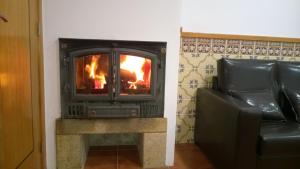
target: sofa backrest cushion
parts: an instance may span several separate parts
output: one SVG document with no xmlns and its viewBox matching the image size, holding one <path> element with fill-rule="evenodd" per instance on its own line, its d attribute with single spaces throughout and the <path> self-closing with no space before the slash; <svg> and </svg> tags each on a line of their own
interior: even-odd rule
<svg viewBox="0 0 300 169">
<path fill-rule="evenodd" d="M 288 100 L 291 105 L 296 117 L 296 120 L 300 122 L 300 62 L 278 62 L 278 78 L 279 84 L 282 90 L 286 96 Z"/>
<path fill-rule="evenodd" d="M 278 68 L 278 80 L 281 87 L 283 86 L 287 87 L 291 89 L 300 89 L 300 62 L 277 62 Z"/>
<path fill-rule="evenodd" d="M 278 104 L 278 96 L 279 92 L 276 77 L 276 61 L 258 60 L 227 59 L 222 59 L 218 60 L 218 88 L 222 91 L 239 99 L 244 101 L 250 105 L 258 108 L 263 114 L 263 120 L 280 120 L 284 121 L 286 120 Z"/>
<path fill-rule="evenodd" d="M 222 59 L 218 60 L 217 66 L 218 70 L 218 83 L 219 89 L 224 92 L 241 91 L 247 91 L 260 90 L 271 89 L 275 87 L 277 82 L 275 80 L 276 76 L 275 67 L 276 61 L 257 60 L 227 59 Z"/>
</svg>

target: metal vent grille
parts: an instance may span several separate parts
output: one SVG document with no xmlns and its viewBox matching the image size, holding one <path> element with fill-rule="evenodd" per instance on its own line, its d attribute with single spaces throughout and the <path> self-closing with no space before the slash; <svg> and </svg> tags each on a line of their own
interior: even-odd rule
<svg viewBox="0 0 300 169">
<path fill-rule="evenodd" d="M 160 107 L 156 104 L 152 104 L 146 103 L 148 104 L 141 104 L 141 111 L 142 117 L 157 117 L 161 115 L 160 111 Z"/>
<path fill-rule="evenodd" d="M 87 106 L 88 117 L 95 118 L 114 118 L 131 117 L 140 117 L 140 107 L 137 105 L 109 105 L 107 106 Z"/>
<path fill-rule="evenodd" d="M 82 118 L 84 115 L 84 107 L 86 107 L 82 104 L 69 104 L 67 107 L 68 111 L 67 109 L 68 114 L 67 112 L 67 117 L 72 118 Z"/>
</svg>

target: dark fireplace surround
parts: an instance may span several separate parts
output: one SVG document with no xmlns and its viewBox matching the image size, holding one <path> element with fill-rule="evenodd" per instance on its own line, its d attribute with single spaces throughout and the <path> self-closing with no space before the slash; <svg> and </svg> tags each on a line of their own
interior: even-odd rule
<svg viewBox="0 0 300 169">
<path fill-rule="evenodd" d="M 61 100 L 62 118 L 122 118 L 139 117 L 143 118 L 158 117 L 163 117 L 164 107 L 165 64 L 166 62 L 166 42 L 123 41 L 115 40 L 96 40 L 59 38 Z"/>
</svg>

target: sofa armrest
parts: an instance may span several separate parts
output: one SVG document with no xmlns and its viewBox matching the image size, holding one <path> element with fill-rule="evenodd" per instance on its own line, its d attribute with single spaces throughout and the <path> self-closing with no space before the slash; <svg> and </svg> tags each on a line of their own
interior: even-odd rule
<svg viewBox="0 0 300 169">
<path fill-rule="evenodd" d="M 258 110 L 241 101 L 217 91 L 210 89 L 198 89 L 197 93 L 196 106 L 195 137 L 195 141 L 218 169 L 252 169 L 256 168 L 256 148 L 260 127 L 262 113 Z"/>
</svg>

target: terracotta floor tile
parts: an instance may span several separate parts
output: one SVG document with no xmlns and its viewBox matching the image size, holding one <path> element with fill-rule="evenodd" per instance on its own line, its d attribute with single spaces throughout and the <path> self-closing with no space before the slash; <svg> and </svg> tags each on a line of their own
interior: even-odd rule
<svg viewBox="0 0 300 169">
<path fill-rule="evenodd" d="M 189 143 L 183 143 L 179 144 L 176 144 L 176 150 L 185 150 L 183 151 L 188 150 L 199 150 L 199 147 L 197 145 Z"/>
<path fill-rule="evenodd" d="M 85 167 L 85 169 L 117 169 L 117 152 L 115 151 L 89 151 L 88 156 Z"/>
<path fill-rule="evenodd" d="M 213 167 L 208 160 L 203 154 L 199 148 L 196 145 L 186 144 L 184 145 L 176 145 L 175 154 L 175 163 L 172 169 L 213 169 Z"/>
<path fill-rule="evenodd" d="M 118 169 L 142 169 L 139 159 L 138 152 L 137 150 L 120 150 L 118 153 Z"/>
<path fill-rule="evenodd" d="M 117 150 L 109 151 L 102 151 L 107 149 L 106 148 L 97 150 L 93 149 L 89 153 L 87 160 L 85 169 L 142 169 L 139 160 L 138 152 L 135 146 L 118 146 Z M 177 144 L 175 150 L 175 162 L 174 166 L 170 167 L 160 168 L 158 169 L 214 169 L 210 162 L 196 145 L 192 144 Z"/>
<path fill-rule="evenodd" d="M 93 151 L 117 151 L 118 147 L 119 146 L 92 146 L 88 148 L 90 149 L 88 150 Z"/>
<path fill-rule="evenodd" d="M 137 146 L 135 145 L 119 145 L 117 146 L 118 150 L 137 150 Z"/>
</svg>

